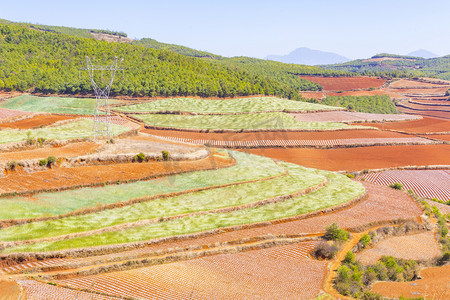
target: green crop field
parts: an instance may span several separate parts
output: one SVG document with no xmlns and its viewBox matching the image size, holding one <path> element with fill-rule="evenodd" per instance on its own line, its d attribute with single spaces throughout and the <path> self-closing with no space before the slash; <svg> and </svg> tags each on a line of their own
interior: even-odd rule
<svg viewBox="0 0 450 300">
<path fill-rule="evenodd" d="M 95 99 L 76 98 L 54 97 L 40 97 L 28 95 L 23 95 L 21 96 L 9 99 L 0 103 L 0 108 L 4 108 L 32 112 L 45 112 L 61 114 L 90 115 L 94 115 Z M 118 103 L 114 100 L 110 100 L 110 103 Z"/>
<path fill-rule="evenodd" d="M 295 101 L 273 97 L 253 97 L 251 98 L 239 98 L 227 100 L 216 100 L 185 98 L 177 98 L 151 101 L 144 103 L 118 107 L 114 109 L 119 111 L 128 112 L 162 112 L 166 111 L 181 112 L 208 113 L 237 113 L 260 112 L 287 111 L 296 112 L 326 110 L 340 110 L 341 108 L 311 103 L 299 101 Z"/>
<path fill-rule="evenodd" d="M 169 198 L 163 198 L 128 206 L 85 215 L 69 217 L 58 220 L 30 223 L 0 230 L 0 241 L 24 240 L 62 235 L 70 233 L 87 231 L 140 220 L 146 220 L 170 216 L 179 216 L 179 218 L 119 231 L 112 231 L 75 238 L 46 242 L 38 242 L 6 249 L 2 252 L 46 251 L 140 241 L 162 237 L 186 234 L 235 225 L 252 223 L 277 219 L 302 214 L 347 202 L 364 193 L 364 188 L 360 183 L 353 181 L 342 175 L 326 171 L 310 169 L 287 163 L 281 163 L 270 173 L 261 174 L 253 173 L 250 178 L 260 178 L 277 173 L 287 168 L 290 174 L 266 181 L 247 183 L 205 191 L 191 193 Z M 288 195 L 323 182 L 326 176 L 328 184 L 306 195 L 285 199 L 280 202 L 228 212 L 220 212 L 187 216 L 180 216 L 186 213 L 202 211 L 251 203 L 282 195 Z M 262 171 L 267 169 L 270 159 L 264 159 L 251 155 L 233 152 L 239 162 L 238 166 L 213 172 L 229 172 L 234 168 L 237 176 L 242 180 L 245 169 L 251 172 L 253 166 Z M 189 174 L 203 173 L 202 177 L 206 182 L 212 177 L 210 171 Z M 136 192 L 130 185 L 123 185 L 123 191 Z M 111 187 L 104 187 L 95 189 L 100 191 Z M 239 179 L 228 173 L 228 178 Z M 193 186 L 182 186 L 186 189 Z M 84 189 L 87 195 L 89 189 Z M 54 193 L 60 196 L 64 193 Z M 17 198 L 16 203 L 22 202 Z"/>
<path fill-rule="evenodd" d="M 155 114 L 135 115 L 133 116 L 152 126 L 175 128 L 196 129 L 230 129 L 234 130 L 249 129 L 286 129 L 309 130 L 325 130 L 348 129 L 356 128 L 360 126 L 353 126 L 341 123 L 325 122 L 300 122 L 288 114 L 281 112 L 271 112 L 267 113 L 259 113 L 232 115 L 185 115 L 163 114 Z"/>
<path fill-rule="evenodd" d="M 60 140 L 64 140 L 78 138 L 86 138 L 92 136 L 93 120 L 80 120 L 61 125 L 62 126 L 46 127 L 42 128 L 25 130 L 9 129 L 0 130 L 0 143 L 8 143 L 24 141 L 29 138 L 40 138 Z M 117 135 L 128 130 L 128 128 L 121 125 L 111 124 L 113 135 Z"/>
<path fill-rule="evenodd" d="M 164 178 L 117 185 L 110 185 L 102 187 L 83 188 L 75 190 L 69 190 L 56 193 L 40 193 L 33 196 L 33 201 L 28 197 L 17 197 L 1 199 L 0 204 L 0 219 L 19 219 L 58 215 L 72 212 L 76 210 L 95 206 L 101 204 L 108 204 L 125 201 L 132 199 L 188 190 L 193 189 L 265 178 L 282 174 L 286 168 L 276 165 L 272 159 L 238 152 L 232 152 L 237 161 L 237 166 L 215 170 L 200 171 L 170 176 Z"/>
<path fill-rule="evenodd" d="M 103 228 L 120 224 L 138 221 L 185 214 L 189 213 L 242 205 L 284 195 L 288 195 L 321 183 L 325 181 L 325 176 L 317 175 L 313 169 L 307 169 L 299 166 L 289 165 L 289 175 L 265 181 L 247 183 L 209 190 L 168 198 L 161 198 L 151 201 L 85 215 L 69 217 L 63 219 L 32 223 L 11 227 L 0 231 L 0 240 L 4 241 L 21 240 L 54 236 Z"/>
</svg>

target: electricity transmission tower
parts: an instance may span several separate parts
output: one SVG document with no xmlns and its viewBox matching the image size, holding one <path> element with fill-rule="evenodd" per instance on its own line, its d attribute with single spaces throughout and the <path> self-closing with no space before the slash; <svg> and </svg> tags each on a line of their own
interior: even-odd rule
<svg viewBox="0 0 450 300">
<path fill-rule="evenodd" d="M 113 136 L 111 125 L 111 121 L 110 110 L 108 101 L 110 92 L 114 79 L 116 71 L 124 69 L 118 67 L 118 59 L 116 56 L 111 64 L 112 65 L 93 65 L 89 57 L 86 56 L 86 67 L 79 69 L 88 71 L 93 89 L 96 96 L 96 101 L 94 114 L 93 131 L 94 138 L 96 141 L 99 136 L 104 136 L 111 140 Z M 101 87 L 97 83 L 95 79 L 95 71 L 101 71 L 101 80 L 103 80 L 103 72 L 106 71 L 110 73 L 109 81 Z M 119 63 L 123 61 L 122 59 Z"/>
</svg>

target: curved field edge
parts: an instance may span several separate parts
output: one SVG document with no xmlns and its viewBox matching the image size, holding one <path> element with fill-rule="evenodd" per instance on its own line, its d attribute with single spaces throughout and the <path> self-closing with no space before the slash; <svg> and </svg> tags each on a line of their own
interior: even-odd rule
<svg viewBox="0 0 450 300">
<path fill-rule="evenodd" d="M 19 142 L 24 141 L 30 138 L 44 138 L 47 140 L 65 140 L 81 138 L 87 138 L 92 136 L 93 120 L 79 120 L 58 126 L 33 129 L 20 130 L 16 129 L 6 129 L 0 130 L 0 144 Z M 111 124 L 112 134 L 115 136 L 130 130 L 129 128 L 121 125 Z"/>
<path fill-rule="evenodd" d="M 173 193 L 190 192 L 210 187 L 214 188 L 248 181 L 265 179 L 285 174 L 285 168 L 276 164 L 272 159 L 259 156 L 221 150 L 217 150 L 218 154 L 228 155 L 236 160 L 236 164 L 226 168 L 189 172 L 155 179 L 97 187 L 89 187 L 52 193 L 44 193 L 36 194 L 31 197 L 15 197 L 0 200 L 0 222 L 5 222 L 12 219 L 47 218 L 58 216 L 67 216 L 71 214 L 87 213 L 90 209 L 103 208 L 112 208 L 117 205 L 132 204 L 134 200 L 139 201 L 150 200 L 154 197 L 171 197 Z"/>
<path fill-rule="evenodd" d="M 93 115 L 95 107 L 95 99 L 83 98 L 53 97 L 41 97 L 29 95 L 24 95 L 12 98 L 11 98 L 0 103 L 0 108 L 12 109 L 29 112 L 43 112 L 59 114 L 90 115 Z M 109 99 L 110 104 L 120 103 L 119 101 Z"/>
<path fill-rule="evenodd" d="M 299 195 L 308 193 L 323 186 L 327 183 L 325 176 L 317 175 L 313 170 L 291 165 L 288 169 L 289 173 L 284 176 L 273 179 L 224 187 L 185 194 L 173 197 L 156 198 L 151 201 L 144 202 L 85 215 L 41 222 L 36 222 L 15 226 L 0 230 L 0 241 L 21 241 L 33 239 L 29 242 L 39 242 L 35 239 L 54 237 L 60 239 L 71 238 L 81 235 L 90 235 L 99 232 L 90 231 L 115 231 L 142 226 L 146 223 L 155 223 L 193 215 L 224 212 L 238 210 L 280 202 Z"/>
<path fill-rule="evenodd" d="M 126 113 L 144 113 L 167 112 L 177 113 L 184 112 L 206 114 L 227 114 L 271 112 L 279 111 L 294 112 L 324 111 L 333 110 L 343 110 L 341 108 L 312 103 L 282 99 L 275 97 L 252 97 L 250 98 L 240 98 L 225 100 L 218 100 L 187 98 L 175 98 L 152 101 L 136 104 L 114 107 L 114 110 Z"/>
<path fill-rule="evenodd" d="M 318 210 L 325 211 L 330 207 L 341 205 L 363 197 L 366 191 L 360 183 L 352 181 L 345 176 L 335 173 L 317 170 L 317 173 L 328 178 L 328 184 L 324 187 L 305 195 L 289 199 L 282 202 L 230 212 L 190 216 L 173 220 L 160 222 L 116 232 L 107 232 L 80 238 L 76 238 L 53 242 L 45 242 L 6 249 L 4 253 L 19 252 L 52 251 L 74 248 L 90 247 L 124 243 L 129 243 L 174 236 L 179 236 L 235 226 L 244 226 L 249 224 L 265 222 L 273 222 L 278 220 L 310 213 Z"/>
<path fill-rule="evenodd" d="M 231 115 L 186 115 L 164 114 L 138 114 L 130 115 L 135 119 L 143 122 L 148 126 L 167 129 L 190 129 L 197 130 L 201 129 L 208 130 L 266 130 L 270 129 L 279 130 L 330 130 L 353 129 L 367 129 L 367 127 L 330 122 L 300 122 L 290 115 L 282 112 L 264 112 L 266 113 Z"/>
</svg>

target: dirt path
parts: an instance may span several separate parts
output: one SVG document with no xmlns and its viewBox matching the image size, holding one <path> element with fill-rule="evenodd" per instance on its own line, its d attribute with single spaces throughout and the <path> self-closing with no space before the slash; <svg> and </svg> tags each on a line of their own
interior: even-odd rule
<svg viewBox="0 0 450 300">
<path fill-rule="evenodd" d="M 0 270 L 0 298 L 3 300 L 24 300 L 27 298 L 25 292 L 19 284 L 18 284 L 13 280 L 8 278 L 8 277 L 4 272 Z"/>
<path fill-rule="evenodd" d="M 338 299 L 352 299 L 354 298 L 344 296 L 335 290 L 333 286 L 333 280 L 337 275 L 337 270 L 341 263 L 344 259 L 347 252 L 351 250 L 359 241 L 363 235 L 370 231 L 368 230 L 360 233 L 353 233 L 350 239 L 345 243 L 343 247 L 337 254 L 334 260 L 330 264 L 328 273 L 324 283 L 324 288 L 325 292 L 329 294 Z"/>
</svg>

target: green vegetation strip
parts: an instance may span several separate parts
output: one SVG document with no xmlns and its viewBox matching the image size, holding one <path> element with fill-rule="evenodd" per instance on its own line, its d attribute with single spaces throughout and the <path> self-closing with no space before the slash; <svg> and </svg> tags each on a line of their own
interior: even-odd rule
<svg viewBox="0 0 450 300">
<path fill-rule="evenodd" d="M 0 108 L 4 108 L 24 111 L 33 112 L 45 112 L 61 114 L 94 115 L 95 99 L 77 98 L 53 97 L 40 97 L 29 95 L 23 95 L 18 97 L 12 98 L 0 103 Z M 111 104 L 117 103 L 117 101 L 109 100 Z"/>
<path fill-rule="evenodd" d="M 32 200 L 28 197 L 17 197 L 0 199 L 0 219 L 21 219 L 60 215 L 91 207 L 121 202 L 142 197 L 147 197 L 199 188 L 207 187 L 265 178 L 282 174 L 285 169 L 275 164 L 272 159 L 239 152 L 231 152 L 237 162 L 235 166 L 216 170 L 200 171 L 171 176 L 163 178 L 118 185 L 109 185 L 102 187 L 84 188 L 53 193 L 42 193 L 33 195 Z"/>
<path fill-rule="evenodd" d="M 11 129 L 0 130 L 0 143 L 8 143 L 25 141 L 29 138 L 44 138 L 48 140 L 54 139 L 59 140 L 63 140 L 79 138 L 87 138 L 92 136 L 93 120 L 80 120 L 65 124 L 60 126 L 40 128 L 38 129 L 23 130 Z M 114 135 L 117 135 L 126 131 L 129 130 L 127 127 L 114 124 L 110 124 Z"/>
<path fill-rule="evenodd" d="M 132 115 L 148 124 L 152 126 L 168 128 L 199 129 L 213 129 L 218 130 L 223 129 L 240 130 L 281 129 L 314 130 L 330 130 L 358 128 L 358 126 L 351 126 L 343 123 L 321 122 L 299 122 L 294 118 L 288 114 L 280 112 L 273 112 L 269 113 L 248 114 L 232 115 L 184 115 L 160 114 Z"/>
<path fill-rule="evenodd" d="M 164 237 L 180 235 L 237 225 L 248 224 L 279 219 L 302 214 L 345 203 L 364 194 L 364 188 L 360 183 L 352 181 L 343 175 L 326 171 L 316 170 L 316 174 L 326 176 L 329 182 L 326 186 L 306 195 L 289 199 L 285 201 L 277 203 L 230 212 L 190 216 L 178 219 L 133 228 L 117 232 L 108 232 L 82 237 L 50 242 L 44 242 L 4 249 L 4 252 L 29 252 L 58 250 L 85 247 L 107 245 L 140 241 Z"/>
<path fill-rule="evenodd" d="M 371 113 L 386 114 L 396 114 L 397 112 L 394 102 L 386 95 L 376 95 L 372 96 L 331 96 L 327 97 L 321 101 L 322 104 L 345 107 L 345 108 L 359 112 Z"/>
<path fill-rule="evenodd" d="M 294 112 L 309 111 L 336 110 L 340 108 L 305 102 L 295 101 L 273 97 L 254 97 L 250 98 L 239 98 L 227 100 L 211 100 L 205 99 L 183 98 L 166 99 L 113 108 L 116 110 L 126 112 L 166 112 L 164 111 L 179 112 L 208 113 L 242 113 L 257 112 L 290 111 Z"/>
<path fill-rule="evenodd" d="M 69 217 L 62 219 L 31 223 L 17 226 L 13 226 L 0 231 L 0 241 L 12 241 L 36 239 L 98 229 L 116 225 L 139 221 L 166 217 L 230 207 L 238 206 L 276 197 L 292 194 L 320 184 L 324 182 L 325 177 L 316 174 L 314 170 L 298 166 L 290 165 L 289 170 L 290 175 L 285 176 L 266 181 L 248 183 L 181 195 L 176 197 L 158 199 L 151 201 L 85 215 Z"/>
</svg>

